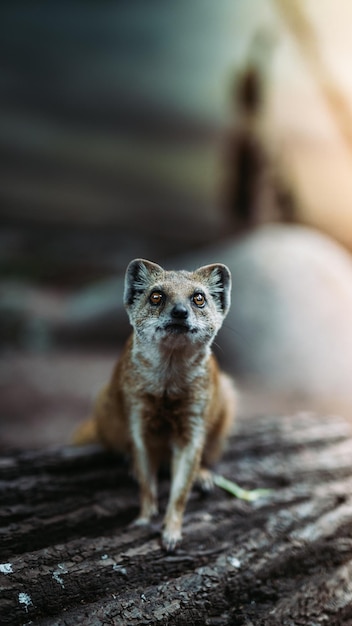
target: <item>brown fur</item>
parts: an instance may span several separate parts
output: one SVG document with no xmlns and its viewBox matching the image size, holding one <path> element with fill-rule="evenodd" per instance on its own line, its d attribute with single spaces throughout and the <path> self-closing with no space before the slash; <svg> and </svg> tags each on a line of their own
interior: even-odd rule
<svg viewBox="0 0 352 626">
<path fill-rule="evenodd" d="M 219 368 L 210 350 L 210 346 L 229 308 L 231 281 L 228 269 L 220 264 L 202 267 L 194 272 L 166 272 L 160 266 L 137 258 L 127 267 L 124 300 L 134 330 L 115 368 L 109 384 L 98 396 L 93 417 L 81 426 L 75 434 L 74 443 L 81 444 L 99 440 L 107 447 L 131 454 L 140 488 L 141 509 L 136 524 L 148 523 L 157 512 L 157 472 L 161 463 L 171 460 L 171 491 L 164 522 L 163 545 L 171 551 L 180 540 L 183 515 L 187 498 L 193 482 L 197 477 L 205 488 L 211 487 L 211 474 L 208 469 L 218 458 L 233 421 L 236 399 L 232 382 Z M 161 294 L 161 301 L 156 304 L 150 299 L 153 293 Z M 200 293 L 204 299 L 204 304 L 197 305 L 194 298 Z"/>
</svg>

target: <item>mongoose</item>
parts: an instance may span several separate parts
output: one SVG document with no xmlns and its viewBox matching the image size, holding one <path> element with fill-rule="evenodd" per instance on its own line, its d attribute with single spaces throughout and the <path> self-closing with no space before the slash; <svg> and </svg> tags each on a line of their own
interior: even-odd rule
<svg viewBox="0 0 352 626">
<path fill-rule="evenodd" d="M 198 480 L 203 488 L 210 489 L 212 484 L 211 466 L 218 458 L 233 421 L 236 403 L 236 395 L 231 379 L 220 370 L 210 347 L 230 307 L 231 277 L 228 267 L 221 264 L 206 265 L 194 271 L 166 271 L 159 265 L 143 259 L 135 259 L 128 265 L 125 277 L 124 302 L 133 331 L 113 372 L 110 382 L 100 393 L 91 419 L 81 425 L 73 438 L 77 445 L 99 441 L 108 447 L 131 455 L 135 473 L 140 489 L 140 513 L 135 524 L 147 524 L 157 512 L 157 473 L 161 463 L 170 462 L 171 476 L 170 494 L 162 532 L 162 545 L 171 552 L 181 540 L 182 521 L 187 498 L 194 480 Z"/>
</svg>

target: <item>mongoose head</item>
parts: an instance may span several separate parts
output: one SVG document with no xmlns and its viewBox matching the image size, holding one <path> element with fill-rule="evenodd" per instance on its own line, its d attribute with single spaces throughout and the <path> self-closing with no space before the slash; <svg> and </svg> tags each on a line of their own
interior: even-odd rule
<svg viewBox="0 0 352 626">
<path fill-rule="evenodd" d="M 231 284 L 231 275 L 228 267 L 220 263 L 203 266 L 193 272 L 183 271 L 166 271 L 159 265 L 143 259 L 134 259 L 127 267 L 125 278 L 124 303 L 131 323 L 137 336 L 143 340 L 157 343 L 171 349 L 183 348 L 187 345 L 210 345 L 221 326 L 230 306 Z"/>
</svg>

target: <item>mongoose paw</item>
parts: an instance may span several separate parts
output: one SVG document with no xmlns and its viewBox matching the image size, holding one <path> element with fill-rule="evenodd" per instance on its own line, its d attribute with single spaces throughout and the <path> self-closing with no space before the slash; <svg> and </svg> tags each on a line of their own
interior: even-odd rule
<svg viewBox="0 0 352 626">
<path fill-rule="evenodd" d="M 152 520 L 158 513 L 158 509 L 157 504 L 154 502 L 142 506 L 138 517 L 131 522 L 130 525 L 132 527 L 140 527 L 147 526 L 151 524 Z"/>
<path fill-rule="evenodd" d="M 208 494 L 213 490 L 214 486 L 214 482 L 213 475 L 211 471 L 205 468 L 201 468 L 198 473 L 196 480 L 196 484 L 203 494 Z"/>
<path fill-rule="evenodd" d="M 164 549 L 168 552 L 173 552 L 179 544 L 181 541 L 181 532 L 178 530 L 169 530 L 165 529 L 162 534 L 162 545 Z"/>
<path fill-rule="evenodd" d="M 131 528 L 138 527 L 144 527 L 150 525 L 151 521 L 151 518 L 149 517 L 144 517 L 140 516 L 131 521 L 129 525 Z"/>
</svg>

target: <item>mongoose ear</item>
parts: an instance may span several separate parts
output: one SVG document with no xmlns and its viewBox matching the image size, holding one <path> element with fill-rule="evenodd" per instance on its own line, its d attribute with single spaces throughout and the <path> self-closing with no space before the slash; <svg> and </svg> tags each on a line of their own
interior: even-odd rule
<svg viewBox="0 0 352 626">
<path fill-rule="evenodd" d="M 231 299 L 231 285 L 232 283 L 230 270 L 226 265 L 218 263 L 200 267 L 196 272 L 207 285 L 211 294 L 216 302 L 217 307 L 225 317 L 230 307 Z"/>
<path fill-rule="evenodd" d="M 136 297 L 140 294 L 150 285 L 152 276 L 156 276 L 163 272 L 163 268 L 156 264 L 147 260 L 138 258 L 131 261 L 126 269 L 124 291 L 124 303 L 126 307 L 132 305 Z"/>
</svg>

